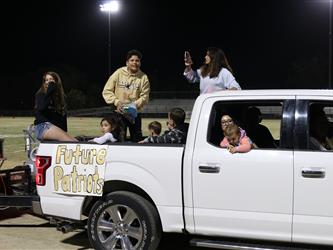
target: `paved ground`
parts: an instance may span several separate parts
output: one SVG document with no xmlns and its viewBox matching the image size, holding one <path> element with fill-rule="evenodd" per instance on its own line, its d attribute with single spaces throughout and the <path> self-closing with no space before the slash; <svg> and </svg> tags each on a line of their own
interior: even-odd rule
<svg viewBox="0 0 333 250">
<path fill-rule="evenodd" d="M 30 215 L 27 210 L 7 209 L 2 211 L 0 207 L 0 249 L 44 249 L 64 249 L 68 250 L 75 249 L 80 250 L 87 249 L 91 249 L 87 235 L 84 230 L 80 230 L 64 234 L 56 230 L 55 226 L 49 224 L 47 220 L 35 216 L 31 214 Z M 159 250 L 181 249 L 188 250 L 193 249 L 198 250 L 202 250 L 205 248 L 196 248 L 188 247 L 187 243 L 182 235 L 174 234 L 164 234 L 160 245 Z"/>
</svg>

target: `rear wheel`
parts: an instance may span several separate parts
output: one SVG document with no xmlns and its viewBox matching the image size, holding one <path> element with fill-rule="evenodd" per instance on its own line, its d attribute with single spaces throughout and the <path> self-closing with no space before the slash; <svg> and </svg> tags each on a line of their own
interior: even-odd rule
<svg viewBox="0 0 333 250">
<path fill-rule="evenodd" d="M 117 191 L 104 197 L 94 205 L 90 213 L 88 221 L 88 234 L 90 242 L 95 249 L 156 249 L 159 243 L 161 236 L 161 224 L 155 207 L 142 197 L 136 194 L 124 191 Z"/>
</svg>

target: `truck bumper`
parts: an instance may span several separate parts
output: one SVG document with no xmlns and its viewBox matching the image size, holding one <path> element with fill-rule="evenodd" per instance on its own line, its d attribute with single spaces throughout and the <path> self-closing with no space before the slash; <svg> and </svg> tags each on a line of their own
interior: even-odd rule
<svg viewBox="0 0 333 250">
<path fill-rule="evenodd" d="M 33 213 L 34 213 L 41 216 L 43 215 L 43 212 L 41 206 L 40 197 L 38 196 L 33 196 L 31 201 L 32 209 Z"/>
<path fill-rule="evenodd" d="M 40 197 L 37 195 L 34 195 L 30 196 L 0 196 L 0 207 L 12 207 L 21 208 L 26 207 L 31 208 L 34 213 L 38 215 L 43 215 L 43 214 L 40 201 Z"/>
<path fill-rule="evenodd" d="M 32 207 L 32 202 L 35 200 L 39 200 L 39 196 L 32 195 L 6 195 L 4 196 L 0 195 L 0 207 Z"/>
</svg>

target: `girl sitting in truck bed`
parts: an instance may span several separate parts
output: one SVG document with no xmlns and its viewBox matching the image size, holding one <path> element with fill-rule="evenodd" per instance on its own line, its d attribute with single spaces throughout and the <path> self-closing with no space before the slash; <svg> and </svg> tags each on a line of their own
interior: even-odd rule
<svg viewBox="0 0 333 250">
<path fill-rule="evenodd" d="M 100 123 L 101 129 L 103 135 L 99 137 L 97 137 L 91 140 L 88 141 L 90 142 L 94 142 L 99 144 L 103 144 L 107 142 L 112 142 L 123 141 L 123 133 L 122 124 L 117 114 L 112 113 L 107 117 L 103 118 Z"/>
</svg>

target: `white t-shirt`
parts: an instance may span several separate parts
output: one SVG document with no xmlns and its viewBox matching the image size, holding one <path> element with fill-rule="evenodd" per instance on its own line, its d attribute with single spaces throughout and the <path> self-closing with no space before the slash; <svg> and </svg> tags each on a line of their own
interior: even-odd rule
<svg viewBox="0 0 333 250">
<path fill-rule="evenodd" d="M 235 79 L 235 78 L 229 70 L 225 68 L 222 68 L 219 73 L 217 77 L 211 78 L 210 78 L 208 74 L 206 77 L 202 77 L 200 68 L 196 72 L 192 70 L 188 72 L 184 72 L 184 76 L 186 77 L 188 81 L 193 83 L 198 82 L 200 82 L 200 94 L 209 93 L 228 89 L 235 88 L 240 90 L 242 88 L 240 86 Z"/>
<path fill-rule="evenodd" d="M 109 141 L 111 142 L 115 142 L 117 141 L 112 134 L 113 133 L 107 132 L 109 133 L 105 133 L 103 136 L 94 138 L 92 141 L 97 143 L 99 144 L 103 144 Z"/>
</svg>

